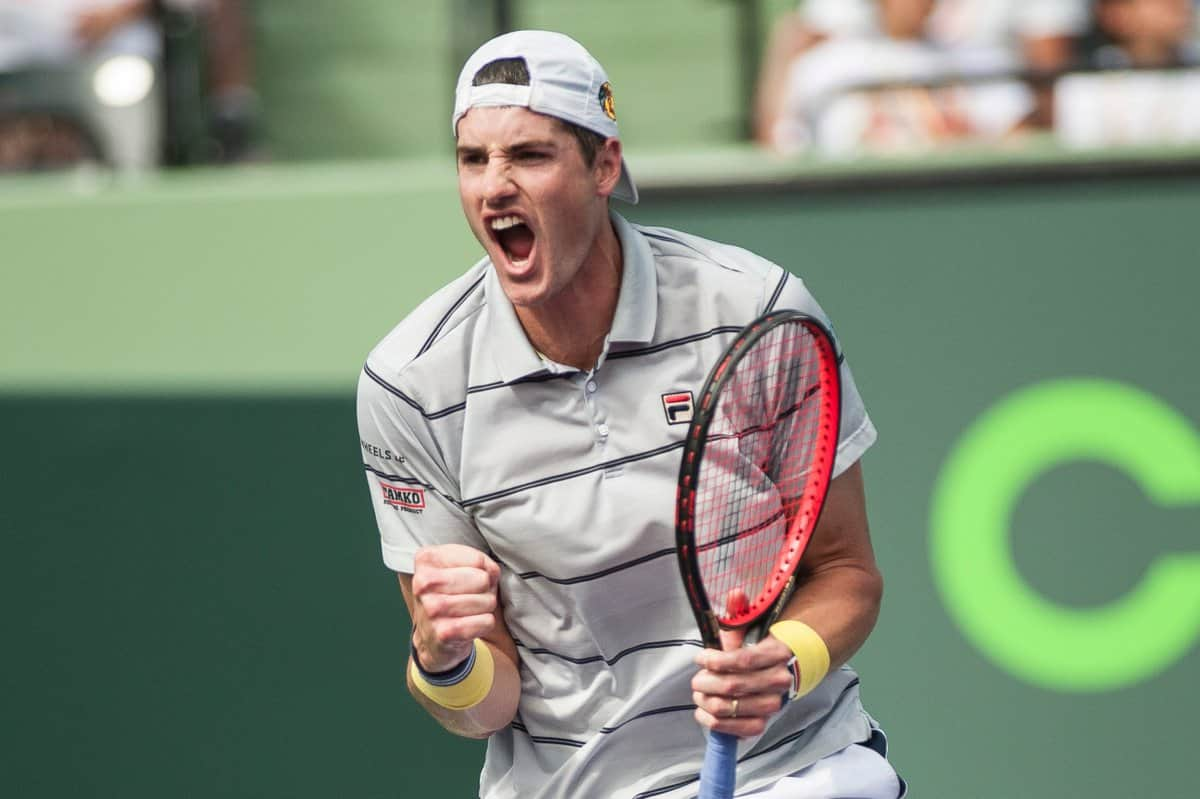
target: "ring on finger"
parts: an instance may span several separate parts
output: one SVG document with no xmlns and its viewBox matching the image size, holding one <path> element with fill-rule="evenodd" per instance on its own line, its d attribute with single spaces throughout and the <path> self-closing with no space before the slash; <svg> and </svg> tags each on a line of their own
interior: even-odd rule
<svg viewBox="0 0 1200 799">
<path fill-rule="evenodd" d="M 728 717 L 732 719 L 737 718 L 738 712 L 739 699 L 735 697 L 732 701 L 731 713 Z"/>
</svg>

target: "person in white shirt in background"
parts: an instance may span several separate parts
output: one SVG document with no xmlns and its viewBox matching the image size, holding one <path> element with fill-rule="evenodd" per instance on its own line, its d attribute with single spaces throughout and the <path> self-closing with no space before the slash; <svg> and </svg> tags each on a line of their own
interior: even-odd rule
<svg viewBox="0 0 1200 799">
<path fill-rule="evenodd" d="M 1152 68 L 1194 66 L 1200 65 L 1200 50 L 1195 39 L 1195 11 L 1191 0 L 1098 0 L 1095 4 L 1095 23 L 1099 37 L 1098 46 L 1088 54 L 1088 60 L 1092 65 L 1103 68 Z"/>
<path fill-rule="evenodd" d="M 0 0 L 0 71 L 10 71 L 31 66 L 59 64 L 72 61 L 96 48 L 112 49 L 156 59 L 160 50 L 160 38 L 151 17 L 151 0 Z"/>
<path fill-rule="evenodd" d="M 1029 70 L 1052 73 L 1072 65 L 1075 56 L 1074 41 L 1088 29 L 1088 0 L 936 0 L 925 33 L 930 43 L 953 50 L 978 50 L 986 53 L 997 71 Z M 782 110 L 789 65 L 801 54 L 822 42 L 842 38 L 859 38 L 879 32 L 876 0 L 808 0 L 776 22 L 763 62 L 756 99 L 756 140 L 765 146 L 771 146 L 775 123 Z M 1041 127 L 1050 127 L 1052 99 L 1046 91 L 1040 92 L 1034 122 Z"/>
<path fill-rule="evenodd" d="M 170 11 L 191 15 L 201 24 L 204 52 L 202 97 L 209 118 L 212 160 L 227 162 L 255 159 L 259 104 L 253 85 L 253 46 L 245 0 L 0 0 L 0 72 L 91 68 L 116 55 L 143 58 L 157 74 L 151 80 L 156 94 L 165 82 L 162 72 L 165 54 L 161 18 Z M 71 125 L 39 116 L 10 116 L 0 124 L 0 169 L 65 165 L 96 155 Z M 155 96 L 133 119 L 134 111 L 120 110 L 125 118 L 95 135 L 109 142 L 105 148 L 110 161 L 117 167 L 145 168 L 157 164 L 163 123 L 159 110 L 162 98 Z"/>
<path fill-rule="evenodd" d="M 1089 65 L 1106 71 L 1071 75 L 1061 79 L 1056 90 L 1055 132 L 1060 145 L 1071 148 L 1190 144 L 1200 141 L 1200 51 L 1194 39 L 1195 10 L 1191 0 L 1097 0 L 1095 7 L 1095 31 L 1086 57 Z"/>
<path fill-rule="evenodd" d="M 965 140 L 998 141 L 1021 128 L 1034 111 L 1033 94 L 1022 84 L 1013 80 L 995 80 L 967 85 L 920 86 L 960 75 L 992 75 L 1006 70 L 1007 52 L 997 47 L 952 47 L 935 42 L 930 33 L 935 0 L 877 0 L 878 16 L 872 27 L 854 35 L 840 36 L 816 43 L 789 64 L 780 93 L 779 109 L 765 138 L 772 150 L 786 154 L 812 149 L 826 155 L 851 156 L 864 151 L 918 151 Z"/>
<path fill-rule="evenodd" d="M 27 85 L 19 98 L 7 97 L 0 109 L 0 172 L 57 169 L 99 160 L 134 169 L 149 168 L 157 162 L 161 114 L 153 97 L 154 67 L 161 60 L 161 36 L 153 18 L 151 0 L 0 0 L 0 73 L 23 75 Z M 80 81 L 101 79 L 83 77 L 83 70 L 94 69 L 117 55 L 131 57 L 120 68 L 126 70 L 119 80 L 123 107 L 111 108 L 88 92 L 64 94 L 62 76 L 78 72 Z M 140 100 L 131 101 L 133 81 L 143 93 Z M 63 105 L 74 106 L 74 115 L 63 112 Z"/>
</svg>

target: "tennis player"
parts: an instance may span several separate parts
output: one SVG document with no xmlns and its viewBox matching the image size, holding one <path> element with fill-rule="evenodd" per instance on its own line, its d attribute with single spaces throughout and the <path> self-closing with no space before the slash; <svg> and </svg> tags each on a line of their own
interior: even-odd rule
<svg viewBox="0 0 1200 799">
<path fill-rule="evenodd" d="M 740 736 L 739 796 L 897 798 L 904 788 L 886 759 L 883 735 L 859 703 L 859 678 L 845 663 L 870 634 L 883 589 L 870 544 L 859 459 L 876 437 L 847 366 L 843 365 L 843 415 L 835 476 L 824 514 L 801 567 L 803 583 L 773 633 L 748 647 L 731 635 L 723 652 L 702 649 L 676 565 L 672 512 L 683 437 L 706 373 L 739 328 L 769 309 L 794 308 L 829 321 L 800 280 L 751 252 L 671 230 L 635 225 L 609 208 L 612 198 L 635 204 L 638 193 L 622 155 L 614 90 L 601 67 L 579 43 L 556 33 L 523 30 L 488 41 L 467 61 L 458 80 L 453 117 L 459 190 L 465 218 L 487 255 L 460 277 L 426 300 L 371 351 L 359 382 L 358 417 L 364 462 L 386 565 L 396 572 L 414 626 L 406 684 L 417 701 L 450 732 L 489 740 L 479 788 L 483 798 L 695 797 L 707 727 Z"/>
</svg>

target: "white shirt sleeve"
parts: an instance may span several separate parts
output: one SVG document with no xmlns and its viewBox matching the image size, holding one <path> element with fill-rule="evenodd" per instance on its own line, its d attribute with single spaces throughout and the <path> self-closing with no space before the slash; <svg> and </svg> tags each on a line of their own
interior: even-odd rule
<svg viewBox="0 0 1200 799">
<path fill-rule="evenodd" d="M 1089 3 L 1085 0 L 1008 0 L 1013 6 L 1013 25 L 1016 33 L 1024 37 L 1074 36 L 1083 33 L 1089 24 Z"/>
<path fill-rule="evenodd" d="M 800 279 L 793 275 L 788 279 L 772 310 L 794 309 L 820 320 L 833 335 L 841 364 L 840 368 L 842 399 L 838 452 L 835 462 L 834 476 L 839 475 L 861 458 L 877 438 L 877 432 L 865 409 L 865 405 L 856 385 L 848 363 L 844 356 L 829 318 Z"/>
<path fill-rule="evenodd" d="M 865 35 L 876 29 L 876 18 L 874 4 L 869 0 L 807 0 L 801 4 L 799 11 L 802 20 L 807 27 L 830 36 L 856 36 Z"/>
<path fill-rule="evenodd" d="M 358 385 L 357 410 L 361 454 L 371 500 L 381 539 L 383 561 L 395 572 L 412 574 L 415 551 L 423 546 L 456 543 L 488 551 L 488 547 L 469 514 L 462 509 L 457 482 L 438 454 L 438 446 L 421 411 L 397 393 L 400 389 L 383 383 L 383 378 L 364 370 Z"/>
</svg>

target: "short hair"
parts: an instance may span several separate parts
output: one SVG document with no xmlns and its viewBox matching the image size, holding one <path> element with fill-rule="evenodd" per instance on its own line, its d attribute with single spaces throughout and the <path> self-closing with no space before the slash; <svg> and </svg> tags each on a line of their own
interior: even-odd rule
<svg viewBox="0 0 1200 799">
<path fill-rule="evenodd" d="M 524 86 L 530 85 L 530 76 L 525 59 L 520 57 L 493 60 L 477 70 L 472 80 L 472 85 L 477 86 L 493 84 L 502 84 Z M 590 167 L 595 165 L 597 155 L 607 139 L 604 135 L 563 119 L 552 117 L 577 140 L 585 163 Z"/>
</svg>

